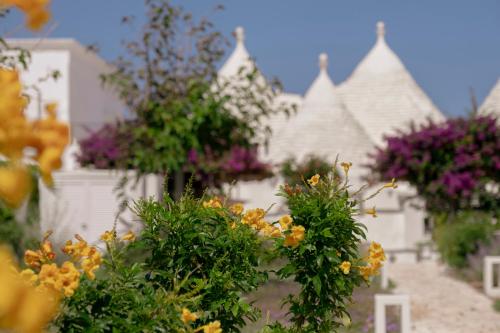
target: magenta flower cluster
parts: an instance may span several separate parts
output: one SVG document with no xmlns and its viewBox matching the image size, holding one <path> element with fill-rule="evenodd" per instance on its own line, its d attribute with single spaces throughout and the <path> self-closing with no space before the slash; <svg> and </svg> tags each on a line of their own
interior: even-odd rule
<svg viewBox="0 0 500 333">
<path fill-rule="evenodd" d="M 432 210 L 455 210 L 467 208 L 483 208 L 488 209 L 498 204 L 498 193 L 495 189 L 500 181 L 500 127 L 497 119 L 492 116 L 475 116 L 477 117 L 451 119 L 441 123 L 435 123 L 431 122 L 420 128 L 413 128 L 408 132 L 401 132 L 397 135 L 385 137 L 386 147 L 379 148 L 373 156 L 374 162 L 371 168 L 380 180 L 386 180 L 394 178 L 402 181 L 406 180 L 416 187 L 419 193 L 426 201 L 428 208 Z"/>
<path fill-rule="evenodd" d="M 107 124 L 95 131 L 91 131 L 87 137 L 79 141 L 80 151 L 76 156 L 78 163 L 84 167 L 90 167 L 98 169 L 126 169 L 130 168 L 130 148 L 133 141 L 129 123 L 122 123 L 118 122 L 113 124 Z"/>
</svg>

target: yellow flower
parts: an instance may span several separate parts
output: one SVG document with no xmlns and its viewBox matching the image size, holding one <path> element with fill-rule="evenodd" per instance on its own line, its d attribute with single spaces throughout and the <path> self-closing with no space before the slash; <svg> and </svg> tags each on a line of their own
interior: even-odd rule
<svg viewBox="0 0 500 333">
<path fill-rule="evenodd" d="M 398 186 L 396 182 L 396 179 L 394 178 L 390 181 L 392 182 L 387 183 L 382 187 L 387 188 L 391 188 L 396 189 Z"/>
<path fill-rule="evenodd" d="M 187 308 L 183 308 L 182 311 L 181 318 L 184 323 L 184 324 L 188 324 L 189 322 L 193 322 L 197 320 L 198 318 L 198 316 L 194 313 L 193 313 L 188 309 Z"/>
<path fill-rule="evenodd" d="M 131 242 L 135 241 L 136 237 L 136 236 L 132 230 L 128 231 L 122 238 L 122 240 L 127 241 L 131 241 Z"/>
<path fill-rule="evenodd" d="M 27 168 L 21 165 L 9 165 L 0 167 L 0 199 L 4 201 L 9 206 L 15 208 L 19 207 L 24 201 L 30 192 L 32 187 L 30 174 Z"/>
<path fill-rule="evenodd" d="M 243 205 L 240 203 L 236 203 L 232 205 L 231 204 L 230 210 L 233 214 L 237 215 L 241 215 L 244 209 Z"/>
<path fill-rule="evenodd" d="M 373 207 L 367 210 L 366 211 L 365 213 L 369 215 L 373 215 L 371 216 L 375 218 L 377 217 L 377 213 L 375 207 Z"/>
<path fill-rule="evenodd" d="M 244 224 L 252 225 L 258 223 L 256 222 L 262 219 L 263 219 L 265 215 L 265 211 L 260 208 L 256 208 L 258 209 L 253 209 L 249 210 L 243 215 L 242 222 Z"/>
<path fill-rule="evenodd" d="M 207 201 L 204 201 L 202 204 L 204 208 L 222 208 L 222 204 L 219 198 L 215 197 Z"/>
<path fill-rule="evenodd" d="M 14 6 L 21 10 L 26 16 L 26 25 L 29 29 L 34 30 L 38 30 L 42 28 L 50 19 L 50 13 L 47 8 L 51 0 L 0 0 L 0 6 Z"/>
<path fill-rule="evenodd" d="M 215 321 L 210 323 L 209 323 L 195 330 L 195 332 L 200 332 L 198 331 L 203 330 L 203 333 L 222 333 L 222 331 L 220 321 Z"/>
<path fill-rule="evenodd" d="M 271 228 L 270 236 L 274 238 L 278 238 L 282 236 L 282 234 L 281 230 L 278 229 L 280 228 L 272 227 Z"/>
<path fill-rule="evenodd" d="M 31 284 L 33 284 L 37 282 L 38 280 L 38 276 L 33 270 L 29 269 L 25 269 L 20 272 L 20 274 L 21 278 L 25 281 Z"/>
<path fill-rule="evenodd" d="M 349 274 L 351 266 L 351 263 L 349 261 L 345 261 L 339 266 L 340 268 L 344 274 Z"/>
<path fill-rule="evenodd" d="M 80 276 L 80 272 L 76 268 L 72 262 L 67 261 L 63 263 L 63 264 L 59 271 L 59 277 L 61 285 L 62 290 L 67 298 L 68 297 L 72 296 L 79 285 Z"/>
<path fill-rule="evenodd" d="M 312 186 L 316 186 L 318 183 L 320 179 L 320 175 L 319 174 L 315 174 L 315 175 L 311 177 L 308 181 L 308 183 Z"/>
<path fill-rule="evenodd" d="M 304 239 L 305 235 L 304 236 L 305 229 L 304 227 L 299 225 L 300 226 L 293 226 L 291 229 L 291 233 L 285 236 L 284 246 L 295 247 Z"/>
<path fill-rule="evenodd" d="M 116 237 L 116 233 L 113 229 L 112 231 L 105 231 L 100 237 L 100 239 L 106 242 L 110 242 L 114 240 Z"/>
<path fill-rule="evenodd" d="M 9 251 L 4 248 L 0 248 L 0 327 L 8 331 L 23 332 L 42 332 L 48 323 L 53 319 L 57 312 L 59 301 L 58 293 L 46 288 L 35 287 L 30 284 L 23 281 L 23 277 L 32 274 L 25 271 L 18 273 L 17 268 L 12 263 L 13 261 Z"/>
<path fill-rule="evenodd" d="M 369 266 L 360 266 L 358 268 L 360 272 L 360 273 L 365 280 L 368 280 L 373 273 L 373 271 L 371 267 Z"/>
<path fill-rule="evenodd" d="M 37 268 L 41 266 L 42 257 L 42 253 L 40 251 L 26 250 L 24 256 L 24 260 L 26 264 L 27 265 L 34 268 Z"/>
<path fill-rule="evenodd" d="M 43 264 L 40 270 L 39 277 L 40 283 L 45 286 L 54 290 L 54 291 L 58 291 L 61 290 L 62 286 L 61 282 L 59 278 L 59 269 L 55 263 L 51 263 L 53 264 Z"/>
<path fill-rule="evenodd" d="M 279 219 L 279 223 L 281 227 L 283 230 L 287 230 L 293 222 L 293 220 L 291 216 L 289 215 L 284 215 Z"/>
<path fill-rule="evenodd" d="M 352 166 L 352 163 L 350 162 L 343 162 L 342 161 L 341 166 L 343 169 L 345 174 L 347 175 L 351 166 Z"/>
</svg>

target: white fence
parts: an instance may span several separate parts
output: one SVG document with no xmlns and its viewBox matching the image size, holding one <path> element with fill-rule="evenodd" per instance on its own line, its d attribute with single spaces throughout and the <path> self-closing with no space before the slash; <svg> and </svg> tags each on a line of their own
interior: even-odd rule
<svg viewBox="0 0 500 333">
<path fill-rule="evenodd" d="M 113 226 L 122 201 L 118 196 L 116 189 L 125 176 L 129 180 L 123 190 L 130 204 L 142 197 L 160 197 L 161 181 L 158 176 L 152 175 L 146 176 L 136 181 L 136 174 L 132 172 L 123 172 L 103 170 L 77 170 L 54 173 L 55 189 L 48 189 L 40 182 L 40 214 L 42 231 L 53 230 L 52 240 L 57 244 L 62 244 L 65 240 L 73 238 L 76 232 L 93 244 L 98 241 L 100 235 L 106 230 L 110 230 Z M 127 208 L 120 216 L 117 226 L 118 233 L 124 233 L 130 229 L 137 230 L 140 226 L 135 215 Z"/>
</svg>

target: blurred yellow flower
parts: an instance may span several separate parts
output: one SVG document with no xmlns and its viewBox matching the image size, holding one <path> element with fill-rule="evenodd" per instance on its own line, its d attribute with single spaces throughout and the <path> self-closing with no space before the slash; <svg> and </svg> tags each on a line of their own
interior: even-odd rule
<svg viewBox="0 0 500 333">
<path fill-rule="evenodd" d="M 241 215 L 244 209 L 243 204 L 239 203 L 235 203 L 230 207 L 230 211 L 234 214 L 237 215 Z"/>
<path fill-rule="evenodd" d="M 299 225 L 300 226 L 292 226 L 290 234 L 286 235 L 284 243 L 284 246 L 296 247 L 304 238 L 305 229 L 303 226 Z"/>
<path fill-rule="evenodd" d="M 3 166 L 0 167 L 0 198 L 9 206 L 15 208 L 19 207 L 24 201 L 30 192 L 32 187 L 31 184 L 31 176 L 27 168 L 19 164 Z"/>
<path fill-rule="evenodd" d="M 349 170 L 352 165 L 352 163 L 350 162 L 343 162 L 342 161 L 341 166 L 343 169 L 345 174 L 348 174 Z"/>
<path fill-rule="evenodd" d="M 100 237 L 100 239 L 106 242 L 110 242 L 116 239 L 116 232 L 113 230 L 109 231 L 105 231 Z"/>
<path fill-rule="evenodd" d="M 396 182 L 396 180 L 394 177 L 391 181 L 391 182 L 384 184 L 383 188 L 391 188 L 396 189 L 398 186 Z"/>
<path fill-rule="evenodd" d="M 351 263 L 349 261 L 345 261 L 339 266 L 340 268 L 344 274 L 349 274 L 351 266 Z"/>
<path fill-rule="evenodd" d="M 55 317 L 60 299 L 57 293 L 49 289 L 32 286 L 34 274 L 26 270 L 20 273 L 14 265 L 12 258 L 8 250 L 0 247 L 0 328 L 18 332 L 41 333 L 47 324 Z"/>
<path fill-rule="evenodd" d="M 42 28 L 50 19 L 51 15 L 47 8 L 50 4 L 50 0 L 0 0 L 0 7 L 7 7 L 14 6 L 21 10 L 26 16 L 26 25 L 29 29 L 34 30 L 38 30 Z"/>
<path fill-rule="evenodd" d="M 279 219 L 279 223 L 282 229 L 285 230 L 289 229 L 290 226 L 293 222 L 293 220 L 291 216 L 289 215 L 284 215 Z"/>
<path fill-rule="evenodd" d="M 222 208 L 222 204 L 219 198 L 215 197 L 207 201 L 204 201 L 202 204 L 204 208 Z"/>
<path fill-rule="evenodd" d="M 198 328 L 193 332 L 198 332 L 202 330 L 203 330 L 203 333 L 222 333 L 222 331 L 220 321 L 215 321 L 207 324 Z"/>
<path fill-rule="evenodd" d="M 315 174 L 315 175 L 311 177 L 308 181 L 308 183 L 312 186 L 316 186 L 318 183 L 320 179 L 320 175 L 319 174 Z"/>
<path fill-rule="evenodd" d="M 371 215 L 372 215 L 372 217 L 376 218 L 377 216 L 376 208 L 374 207 L 371 208 L 365 211 L 366 214 Z"/>
<path fill-rule="evenodd" d="M 127 241 L 131 241 L 131 242 L 135 241 L 136 237 L 135 233 L 131 230 L 127 232 L 122 238 L 122 240 Z"/>
<path fill-rule="evenodd" d="M 183 308 L 182 311 L 181 318 L 184 323 L 184 324 L 188 324 L 189 322 L 193 322 L 197 320 L 198 318 L 198 316 L 194 313 L 193 313 L 188 309 L 187 308 Z"/>
</svg>

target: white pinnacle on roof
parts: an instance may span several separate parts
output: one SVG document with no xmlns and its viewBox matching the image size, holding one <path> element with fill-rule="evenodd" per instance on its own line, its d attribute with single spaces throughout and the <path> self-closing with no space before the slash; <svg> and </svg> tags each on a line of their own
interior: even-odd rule
<svg viewBox="0 0 500 333">
<path fill-rule="evenodd" d="M 242 68 L 253 68 L 254 64 L 244 44 L 245 36 L 243 27 L 240 26 L 235 29 L 234 34 L 236 40 L 236 44 L 235 48 L 230 56 L 226 61 L 219 71 L 219 76 L 227 78 L 237 75 Z"/>
<path fill-rule="evenodd" d="M 374 46 L 359 64 L 347 80 L 337 88 L 337 92 L 342 98 L 347 108 L 361 124 L 373 141 L 377 144 L 382 144 L 384 134 L 394 133 L 396 129 L 406 129 L 411 122 L 422 124 L 428 118 L 441 121 L 444 117 L 415 81 L 396 54 L 389 47 L 385 38 L 385 26 L 383 22 L 377 22 L 377 39 Z"/>
<path fill-rule="evenodd" d="M 500 79 L 499 79 L 486 98 L 479 110 L 479 113 L 484 115 L 487 114 L 491 114 L 495 115 L 500 116 Z"/>
<path fill-rule="evenodd" d="M 297 114 L 288 121 L 282 135 L 274 139 L 270 147 L 270 154 L 276 162 L 280 162 L 289 157 L 294 157 L 300 161 L 311 154 L 323 157 L 333 162 L 338 153 L 343 160 L 361 163 L 371 146 L 371 141 L 360 125 L 346 109 L 335 93 L 334 85 L 327 72 L 327 54 L 321 54 L 319 60 L 320 70 L 318 75 L 305 95 L 303 103 Z"/>
</svg>

